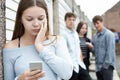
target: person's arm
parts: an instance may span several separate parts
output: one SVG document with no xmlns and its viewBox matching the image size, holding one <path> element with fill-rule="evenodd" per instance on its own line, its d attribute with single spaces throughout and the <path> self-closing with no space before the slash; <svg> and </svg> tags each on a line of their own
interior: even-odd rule
<svg viewBox="0 0 120 80">
<path fill-rule="evenodd" d="M 91 39 L 90 43 L 86 43 L 88 46 L 93 55 L 95 55 L 95 50 L 94 52 L 95 48 L 94 50 L 95 40 L 94 42 L 95 35 L 92 40 Z"/>
<path fill-rule="evenodd" d="M 87 45 L 89 49 L 89 51 L 93 53 L 94 55 L 94 47 L 92 43 L 88 42 L 86 42 Z"/>
<path fill-rule="evenodd" d="M 37 79 L 40 78 L 44 76 L 44 72 L 40 72 L 39 70 L 32 71 L 28 70 L 25 71 L 21 74 L 17 76 L 15 74 L 15 68 L 14 64 L 15 64 L 14 58 L 12 54 L 10 52 L 3 50 L 3 60 L 4 74 L 4 80 L 26 80 L 31 79 L 29 80 L 33 79 Z"/>
<path fill-rule="evenodd" d="M 113 60 L 113 56 L 115 59 L 115 36 L 113 34 L 109 34 L 107 35 L 106 36 L 106 40 L 105 38 L 106 42 L 106 46 L 105 44 L 106 48 L 106 50 L 105 57 L 103 65 L 104 68 L 108 67 L 112 62 Z"/>
<path fill-rule="evenodd" d="M 11 58 L 11 54 L 10 56 L 9 52 L 3 50 L 3 60 L 4 74 L 4 80 L 15 80 L 14 66 L 14 63 L 12 59 L 9 58 Z"/>
<path fill-rule="evenodd" d="M 73 69 L 73 65 L 69 54 L 68 51 L 65 40 L 63 38 L 59 38 L 61 39 L 57 40 L 57 44 L 55 46 L 45 47 L 43 49 L 40 53 L 39 56 L 40 54 L 40 56 L 50 67 L 60 78 L 65 79 L 70 79 L 70 78 L 72 75 Z"/>
<path fill-rule="evenodd" d="M 72 75 L 73 67 L 72 63 L 69 58 L 69 55 L 67 51 L 66 43 L 65 43 L 63 39 L 60 43 L 61 44 L 56 47 L 59 48 L 58 50 L 57 49 L 53 50 L 55 49 L 51 46 L 52 47 L 46 46 L 45 46 L 41 43 L 44 41 L 46 30 L 47 32 L 47 20 L 45 20 L 45 21 L 41 26 L 41 28 L 35 40 L 35 45 L 36 49 L 39 53 L 40 56 L 49 66 L 58 76 L 64 79 L 69 79 Z M 62 53 L 60 54 L 65 56 L 61 56 L 61 57 L 56 55 L 55 53 L 56 53 L 58 52 Z M 61 49 L 60 51 L 59 49 L 60 49 Z"/>
<path fill-rule="evenodd" d="M 90 50 L 93 48 L 93 45 L 90 39 L 88 37 L 86 43 Z"/>
</svg>

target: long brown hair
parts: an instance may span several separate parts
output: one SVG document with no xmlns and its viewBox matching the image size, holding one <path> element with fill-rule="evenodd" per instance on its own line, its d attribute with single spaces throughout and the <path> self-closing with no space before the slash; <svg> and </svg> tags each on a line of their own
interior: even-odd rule
<svg viewBox="0 0 120 80">
<path fill-rule="evenodd" d="M 87 26 L 88 29 L 87 23 L 86 23 L 82 21 L 78 23 L 77 28 L 76 30 L 79 35 L 81 29 L 84 24 Z M 84 33 L 84 37 L 88 36 L 87 35 L 87 31 L 85 35 Z"/>
<path fill-rule="evenodd" d="M 25 30 L 23 25 L 22 22 L 22 16 L 24 11 L 29 8 L 33 6 L 37 6 L 43 8 L 44 9 L 46 13 L 47 23 L 47 30 L 45 36 L 48 37 L 49 33 L 49 22 L 48 11 L 47 6 L 45 2 L 45 0 L 20 0 L 20 1 L 16 15 L 16 19 L 13 33 L 12 40 L 13 40 L 20 37 L 24 34 Z"/>
</svg>

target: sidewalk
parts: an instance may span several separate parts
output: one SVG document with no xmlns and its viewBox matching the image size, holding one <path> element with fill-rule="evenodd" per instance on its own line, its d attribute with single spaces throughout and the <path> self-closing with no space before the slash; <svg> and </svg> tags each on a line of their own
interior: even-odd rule
<svg viewBox="0 0 120 80">
<path fill-rule="evenodd" d="M 93 58 L 91 59 L 90 72 L 90 76 L 91 76 L 93 80 L 97 80 L 95 70 L 95 59 Z M 114 80 L 120 80 L 119 76 L 118 75 L 116 70 L 114 70 L 113 79 Z"/>
</svg>

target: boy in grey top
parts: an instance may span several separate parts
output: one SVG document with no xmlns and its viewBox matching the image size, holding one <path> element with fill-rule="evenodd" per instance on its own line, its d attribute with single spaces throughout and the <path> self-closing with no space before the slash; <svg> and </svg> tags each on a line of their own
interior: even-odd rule
<svg viewBox="0 0 120 80">
<path fill-rule="evenodd" d="M 115 39 L 114 39 L 115 37 L 113 33 L 109 30 L 104 27 L 103 23 L 103 19 L 102 17 L 97 15 L 97 17 L 96 15 L 93 19 L 93 23 L 97 31 L 94 37 L 93 38 L 93 46 L 95 46 L 91 49 L 93 49 L 93 53 L 95 54 L 96 68 L 96 70 L 97 80 L 113 80 L 113 70 L 115 67 Z"/>
</svg>

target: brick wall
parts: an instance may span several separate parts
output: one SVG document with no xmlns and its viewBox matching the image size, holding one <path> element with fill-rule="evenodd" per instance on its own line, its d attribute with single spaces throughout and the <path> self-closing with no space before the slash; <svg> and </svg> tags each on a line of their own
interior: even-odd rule
<svg viewBox="0 0 120 80">
<path fill-rule="evenodd" d="M 104 22 L 105 26 L 111 29 L 113 29 L 118 32 L 120 32 L 120 0 L 117 4 L 110 9 L 103 15 L 104 19 Z"/>
</svg>

